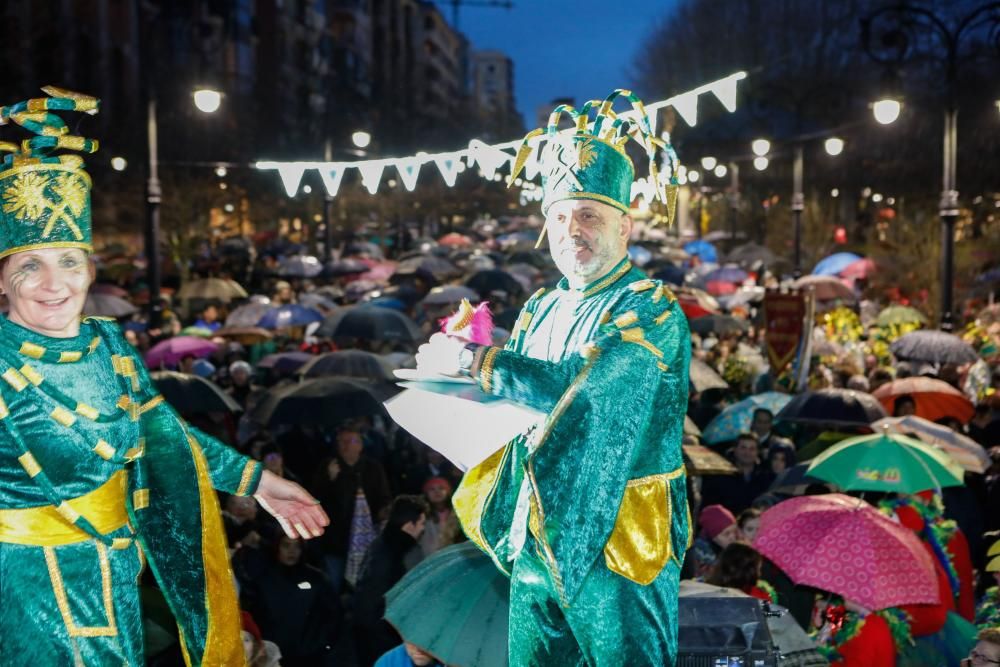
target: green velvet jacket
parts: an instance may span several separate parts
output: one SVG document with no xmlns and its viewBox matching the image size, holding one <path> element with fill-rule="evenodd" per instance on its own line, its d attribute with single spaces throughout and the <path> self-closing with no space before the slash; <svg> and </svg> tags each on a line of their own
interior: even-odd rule
<svg viewBox="0 0 1000 667">
<path fill-rule="evenodd" d="M 47 664 L 56 657 L 74 664 L 144 664 L 136 580 L 145 559 L 158 581 L 179 625 L 187 664 L 244 664 L 238 608 L 214 489 L 248 496 L 256 490 L 263 466 L 185 423 L 158 394 L 136 352 L 125 342 L 115 321 L 86 317 L 76 338 L 48 338 L 0 317 L 0 537 L 0 596 L 6 609 L 19 608 L 24 614 L 3 614 L 0 623 L 0 662 L 7 664 Z M 17 627 L 19 617 L 35 618 L 34 627 Z"/>
<path fill-rule="evenodd" d="M 564 278 L 554 290 L 539 290 L 525 305 L 505 349 L 491 348 L 484 353 L 477 378 L 483 391 L 531 406 L 548 414 L 543 426 L 518 437 L 467 474 L 453 501 L 466 533 L 507 573 L 524 540 L 525 522 L 539 544 L 563 606 L 570 606 L 588 571 L 598 563 L 642 585 L 651 583 L 671 558 L 680 563 L 691 537 L 681 447 L 683 423 L 687 405 L 690 339 L 687 321 L 673 294 L 657 281 L 649 280 L 625 259 L 608 274 L 579 291 L 569 288 Z"/>
</svg>

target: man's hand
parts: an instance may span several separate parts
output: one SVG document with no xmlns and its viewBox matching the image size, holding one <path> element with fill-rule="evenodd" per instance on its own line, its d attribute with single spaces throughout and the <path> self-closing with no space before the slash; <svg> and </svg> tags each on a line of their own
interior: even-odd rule
<svg viewBox="0 0 1000 667">
<path fill-rule="evenodd" d="M 322 535 L 325 526 L 329 525 L 329 519 L 317 500 L 296 483 L 291 482 L 265 470 L 261 478 L 255 497 L 259 504 L 276 519 L 288 537 L 295 539 L 299 538 L 308 539 Z"/>
<path fill-rule="evenodd" d="M 468 341 L 461 338 L 448 336 L 442 333 L 437 333 L 430 337 L 429 342 L 420 346 L 416 356 L 417 370 L 422 372 L 456 376 L 461 373 L 460 362 L 460 355 Z"/>
<path fill-rule="evenodd" d="M 336 459 L 332 459 L 328 465 L 327 470 L 329 481 L 335 481 L 341 472 L 341 468 L 338 461 Z"/>
</svg>

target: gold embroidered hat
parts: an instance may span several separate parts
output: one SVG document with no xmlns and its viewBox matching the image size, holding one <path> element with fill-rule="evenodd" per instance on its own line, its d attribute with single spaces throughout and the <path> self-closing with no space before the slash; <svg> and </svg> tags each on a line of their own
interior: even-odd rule
<svg viewBox="0 0 1000 667">
<path fill-rule="evenodd" d="M 0 154 L 5 154 L 0 162 L 0 258 L 33 248 L 60 247 L 75 247 L 92 252 L 90 191 L 92 182 L 84 169 L 83 159 L 75 154 L 54 155 L 54 151 L 69 150 L 92 153 L 98 149 L 98 141 L 70 134 L 65 122 L 51 111 L 77 111 L 96 114 L 100 102 L 95 98 L 52 87 L 41 89 L 50 97 L 33 99 L 0 108 L 0 126 L 13 122 L 36 135 L 19 143 L 0 141 Z"/>
<path fill-rule="evenodd" d="M 668 221 L 672 224 L 676 200 L 678 159 L 671 145 L 653 136 L 646 110 L 641 100 L 629 90 L 617 89 L 604 100 L 589 101 L 578 110 L 569 105 L 560 105 L 550 114 L 547 127 L 537 129 L 526 135 L 518 152 L 510 179 L 510 183 L 519 175 L 530 155 L 542 141 L 546 142 L 541 158 L 543 182 L 543 214 L 554 203 L 568 199 L 589 199 L 602 202 L 627 213 L 630 209 L 632 184 L 635 179 L 635 168 L 625 149 L 631 138 L 644 148 L 649 160 L 649 175 L 656 197 L 666 204 Z M 625 97 L 633 104 L 632 118 L 621 117 L 611 109 L 618 97 Z M 564 132 L 557 128 L 563 114 L 568 114 L 576 124 L 572 131 Z M 657 148 L 664 151 L 666 172 L 661 173 L 657 166 Z M 597 108 L 596 117 L 591 121 L 590 112 Z M 543 132 L 545 137 L 534 142 Z"/>
</svg>

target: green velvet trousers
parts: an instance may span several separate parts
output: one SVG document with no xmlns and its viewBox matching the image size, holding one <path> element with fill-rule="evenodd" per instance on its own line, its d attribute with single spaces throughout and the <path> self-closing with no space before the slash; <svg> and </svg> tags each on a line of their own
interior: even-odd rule
<svg viewBox="0 0 1000 667">
<path fill-rule="evenodd" d="M 672 558 L 653 582 L 646 586 L 639 585 L 607 569 L 602 561 L 596 562 L 586 577 L 580 591 L 568 609 L 561 608 L 553 582 L 533 537 L 529 536 L 514 564 L 511 580 L 509 643 L 511 667 L 575 667 L 582 664 L 591 667 L 629 666 L 633 667 L 674 665 L 677 651 L 677 612 L 680 567 Z"/>
</svg>

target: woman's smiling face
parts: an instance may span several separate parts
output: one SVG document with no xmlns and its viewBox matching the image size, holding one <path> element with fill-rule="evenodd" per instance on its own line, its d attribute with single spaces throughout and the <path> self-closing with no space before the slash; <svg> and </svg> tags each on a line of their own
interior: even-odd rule
<svg viewBox="0 0 1000 667">
<path fill-rule="evenodd" d="M 94 275 L 86 253 L 79 248 L 40 248 L 13 254 L 7 258 L 0 273 L 0 285 L 7 297 L 10 305 L 8 316 L 11 321 L 44 335 L 52 337 L 71 337 L 78 334 L 81 313 Z"/>
</svg>

